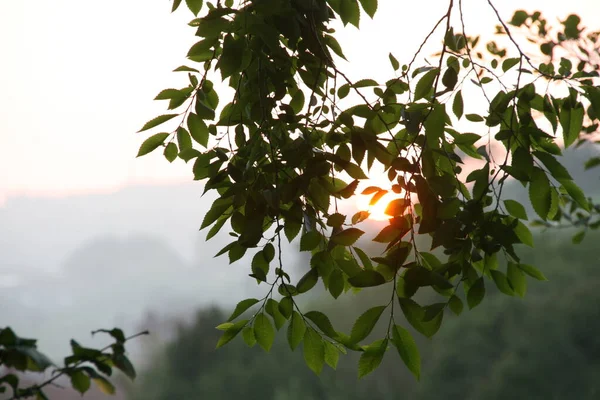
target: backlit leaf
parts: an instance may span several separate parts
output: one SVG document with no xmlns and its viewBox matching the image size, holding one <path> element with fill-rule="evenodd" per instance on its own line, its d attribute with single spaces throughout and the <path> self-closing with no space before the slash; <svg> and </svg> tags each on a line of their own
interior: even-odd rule
<svg viewBox="0 0 600 400">
<path fill-rule="evenodd" d="M 351 342 L 357 343 L 363 340 L 370 334 L 381 315 L 386 308 L 386 306 L 378 306 L 370 309 L 363 313 L 355 322 L 352 328 L 351 335 Z"/>
<path fill-rule="evenodd" d="M 393 330 L 393 343 L 397 349 L 400 356 L 403 361 L 408 368 L 415 376 L 418 380 L 420 379 L 421 363 L 420 355 L 415 341 L 409 331 L 399 325 L 394 325 Z"/>
</svg>

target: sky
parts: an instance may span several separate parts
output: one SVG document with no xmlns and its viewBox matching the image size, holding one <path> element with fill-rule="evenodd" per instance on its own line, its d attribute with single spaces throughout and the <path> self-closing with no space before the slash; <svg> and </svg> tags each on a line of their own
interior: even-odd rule
<svg viewBox="0 0 600 400">
<path fill-rule="evenodd" d="M 154 184 L 192 180 L 191 167 L 178 160 L 169 165 L 159 152 L 136 160 L 137 149 L 146 136 L 134 133 L 148 120 L 165 112 L 165 103 L 152 100 L 161 89 L 172 87 L 183 87 L 188 83 L 185 74 L 170 72 L 185 62 L 185 53 L 194 42 L 193 29 L 186 25 L 193 15 L 183 8 L 171 15 L 169 1 L 127 0 L 107 0 L 100 2 L 81 0 L 43 0 L 11 1 L 0 1 L 0 131 L 0 208 L 7 198 L 25 196 L 67 196 L 80 193 L 110 192 L 132 184 Z M 341 66 L 352 77 L 361 78 L 366 70 L 371 75 L 392 76 L 387 56 L 391 50 L 402 63 L 408 61 L 430 28 L 445 12 L 447 1 L 412 2 L 381 0 L 374 22 L 363 16 L 360 31 L 350 27 L 339 32 L 341 43 L 350 62 Z M 527 11 L 541 10 L 552 22 L 573 12 L 583 15 L 583 22 L 597 27 L 598 6 L 596 0 L 583 0 L 568 2 L 553 0 L 527 0 Z M 492 32 L 496 21 L 486 1 L 464 0 L 469 33 Z M 524 1 L 498 0 L 496 6 L 506 20 Z"/>
</svg>

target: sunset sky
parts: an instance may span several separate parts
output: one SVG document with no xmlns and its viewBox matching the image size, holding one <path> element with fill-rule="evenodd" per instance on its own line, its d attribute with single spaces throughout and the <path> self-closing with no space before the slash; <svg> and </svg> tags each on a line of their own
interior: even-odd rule
<svg viewBox="0 0 600 400">
<path fill-rule="evenodd" d="M 137 160 L 135 156 L 144 135 L 135 133 L 145 121 L 164 112 L 165 104 L 151 100 L 163 88 L 186 86 L 187 77 L 170 71 L 186 62 L 184 55 L 195 40 L 192 29 L 186 24 L 193 16 L 184 8 L 171 15 L 169 1 L 127 0 L 109 0 L 98 2 L 79 0 L 0 1 L 0 91 L 0 204 L 14 196 L 63 196 L 78 193 L 110 191 L 135 183 L 160 183 L 192 180 L 191 168 L 179 160 L 169 165 L 159 152 Z M 447 1 L 435 0 L 420 2 L 380 0 L 380 9 L 373 22 L 364 17 L 360 32 L 350 26 L 340 34 L 342 44 L 351 63 L 339 66 L 355 77 L 364 77 L 363 73 L 390 77 L 392 72 L 386 57 L 391 50 L 401 62 L 408 61 L 426 34 L 445 11 Z M 585 0 L 568 2 L 553 0 L 496 0 L 496 4 L 505 19 L 509 19 L 514 10 L 525 4 L 528 11 L 541 10 L 551 22 L 570 13 L 581 14 L 584 24 L 597 28 L 599 11 L 597 0 Z M 492 33 L 496 23 L 486 1 L 465 0 L 468 33 Z"/>
</svg>

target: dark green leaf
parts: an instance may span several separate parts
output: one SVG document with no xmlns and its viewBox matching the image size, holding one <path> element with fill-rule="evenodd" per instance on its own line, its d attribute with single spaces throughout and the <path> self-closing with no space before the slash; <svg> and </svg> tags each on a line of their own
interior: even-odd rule
<svg viewBox="0 0 600 400">
<path fill-rule="evenodd" d="M 475 282 L 469 289 L 467 295 L 467 303 L 470 309 L 475 307 L 480 304 L 483 299 L 485 295 L 485 287 L 483 277 L 479 277 Z"/>
<path fill-rule="evenodd" d="M 490 272 L 493 279 L 498 289 L 503 293 L 510 296 L 514 296 L 514 292 L 505 274 L 498 270 L 491 270 Z"/>
<path fill-rule="evenodd" d="M 457 118 L 458 120 L 462 117 L 464 110 L 464 105 L 463 101 L 462 92 L 461 90 L 458 90 L 454 98 L 452 108 L 453 112 Z"/>
<path fill-rule="evenodd" d="M 203 4 L 203 0 L 186 0 L 186 3 L 190 11 L 196 16 L 197 16 L 201 9 Z"/>
<path fill-rule="evenodd" d="M 255 304 L 259 302 L 259 299 L 250 298 L 241 301 L 237 304 L 233 312 L 227 321 L 231 321 L 233 320 L 242 314 L 248 309 Z"/>
<path fill-rule="evenodd" d="M 298 293 L 304 293 L 308 291 L 314 287 L 318 281 L 319 274 L 317 268 L 312 268 L 299 280 L 297 285 L 296 285 Z"/>
<path fill-rule="evenodd" d="M 326 315 L 321 312 L 317 311 L 311 311 L 304 314 L 304 317 L 310 320 L 326 335 L 333 338 L 337 337 L 337 333 L 333 327 L 329 319 Z"/>
<path fill-rule="evenodd" d="M 187 124 L 188 128 L 191 135 L 194 140 L 201 145 L 206 148 L 208 144 L 208 140 L 209 134 L 208 129 L 205 122 L 197 115 L 193 113 L 188 114 Z"/>
<path fill-rule="evenodd" d="M 587 231 L 583 230 L 575 234 L 572 238 L 572 243 L 575 244 L 580 244 L 583 240 Z"/>
<path fill-rule="evenodd" d="M 173 162 L 177 157 L 178 153 L 178 149 L 176 144 L 172 142 L 169 142 L 165 148 L 164 153 L 165 158 L 170 162 Z"/>
<path fill-rule="evenodd" d="M 536 212 L 543 220 L 547 220 L 552 204 L 551 189 L 549 181 L 544 171 L 536 167 L 534 167 L 531 174 L 531 181 L 529 187 L 529 196 L 533 207 Z"/>
<path fill-rule="evenodd" d="M 349 278 L 348 281 L 351 285 L 358 288 L 367 287 L 378 286 L 386 283 L 385 278 L 379 273 L 373 270 L 364 270 L 356 275 Z"/>
<path fill-rule="evenodd" d="M 162 145 L 169 135 L 168 133 L 158 133 L 151 136 L 144 141 L 140 147 L 137 156 L 138 157 L 145 155 L 153 151 L 157 148 Z"/>
<path fill-rule="evenodd" d="M 364 11 L 372 18 L 373 18 L 377 9 L 378 5 L 378 1 L 376 0 L 360 0 L 360 2 Z"/>
<path fill-rule="evenodd" d="M 322 240 L 322 236 L 318 232 L 314 231 L 311 231 L 304 234 L 301 239 L 300 246 L 300 251 L 310 251 L 316 248 Z"/>
<path fill-rule="evenodd" d="M 360 16 L 360 9 L 357 0 L 345 0 L 340 2 L 340 7 L 339 11 L 340 17 L 344 25 L 349 23 L 357 27 L 359 26 Z"/>
<path fill-rule="evenodd" d="M 138 132 L 141 132 L 150 129 L 170 120 L 175 117 L 179 115 L 177 114 L 165 114 L 167 115 L 162 115 L 155 118 L 147 122 Z"/>
<path fill-rule="evenodd" d="M 344 246 L 352 246 L 365 232 L 361 230 L 356 228 L 349 228 L 335 234 L 331 237 L 331 241 L 336 244 Z"/>
<path fill-rule="evenodd" d="M 414 94 L 414 100 L 416 101 L 426 96 L 432 90 L 435 79 L 439 72 L 438 68 L 434 68 L 423 75 L 418 82 L 415 89 Z"/>
<path fill-rule="evenodd" d="M 502 68 L 503 72 L 506 72 L 514 66 L 520 63 L 520 58 L 507 58 L 509 59 L 505 59 L 502 64 Z"/>
</svg>

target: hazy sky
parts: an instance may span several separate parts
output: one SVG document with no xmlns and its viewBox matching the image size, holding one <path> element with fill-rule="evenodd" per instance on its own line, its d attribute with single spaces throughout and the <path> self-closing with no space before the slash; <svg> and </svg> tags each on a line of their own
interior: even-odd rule
<svg viewBox="0 0 600 400">
<path fill-rule="evenodd" d="M 163 88 L 186 86 L 185 74 L 171 73 L 172 69 L 186 62 L 184 55 L 195 40 L 192 29 L 185 24 L 193 16 L 184 9 L 171 15 L 169 1 L 127 0 L 106 0 L 101 2 L 84 0 L 39 0 L 15 1 L 1 0 L 0 5 L 0 140 L 0 205 L 8 196 L 27 195 L 44 195 L 61 196 L 81 192 L 113 190 L 131 183 L 191 180 L 191 168 L 179 160 L 170 166 L 159 153 L 139 159 L 134 157 L 144 136 L 135 133 L 145 121 L 163 112 L 165 104 L 151 100 Z M 433 0 L 424 2 L 380 0 L 380 10 L 374 23 L 363 17 L 361 32 L 349 28 L 343 32 L 341 41 L 352 63 L 341 67 L 353 76 L 361 76 L 362 72 L 391 74 L 386 56 L 390 50 L 402 61 L 408 60 L 432 25 L 445 11 L 447 0 Z M 564 1 L 550 0 L 496 0 L 497 5 L 504 17 L 509 18 L 514 10 L 526 3 L 528 11 L 541 10 L 549 17 L 564 16 L 571 12 L 579 13 L 586 24 L 599 26 L 597 0 Z M 494 31 L 495 20 L 485 0 L 464 0 L 468 12 L 467 27 L 471 33 Z"/>
</svg>

